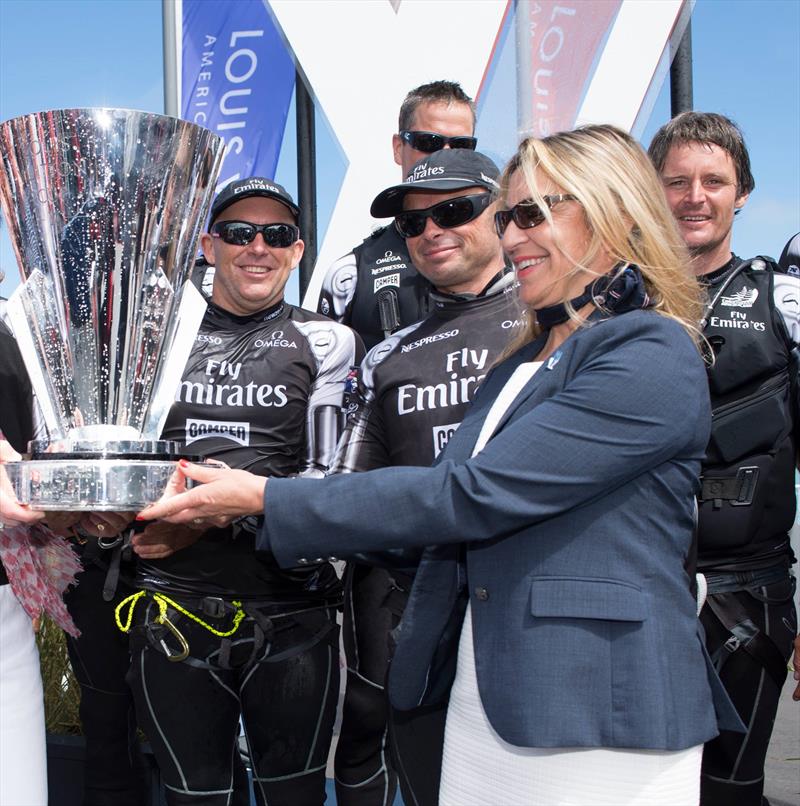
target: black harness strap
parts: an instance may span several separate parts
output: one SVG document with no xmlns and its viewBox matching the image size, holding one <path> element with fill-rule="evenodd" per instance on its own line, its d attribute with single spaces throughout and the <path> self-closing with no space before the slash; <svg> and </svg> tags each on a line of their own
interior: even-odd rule
<svg viewBox="0 0 800 806">
<path fill-rule="evenodd" d="M 709 476 L 705 475 L 701 477 L 702 488 L 699 498 L 701 502 L 713 500 L 715 509 L 719 509 L 724 501 L 730 501 L 733 506 L 748 506 L 752 504 L 759 473 L 759 468 L 755 466 L 739 467 L 735 476 Z"/>
<path fill-rule="evenodd" d="M 97 551 L 93 554 L 92 561 L 101 568 L 107 569 L 102 594 L 104 601 L 109 602 L 113 600 L 118 588 L 122 561 L 130 562 L 132 558 L 131 540 L 135 532 L 140 532 L 144 529 L 139 523 L 133 527 L 127 528 L 115 539 L 105 546 L 102 538 L 97 540 Z M 100 557 L 104 555 L 110 555 L 107 565 Z"/>
<path fill-rule="evenodd" d="M 787 671 L 786 661 L 772 640 L 757 627 L 737 600 L 733 592 L 711 594 L 707 596 L 706 603 L 719 621 L 732 635 L 712 656 L 712 661 L 716 670 L 720 673 L 728 658 L 736 651 L 741 648 L 763 667 L 779 689 L 783 686 Z"/>
<path fill-rule="evenodd" d="M 316 631 L 303 641 L 275 654 L 271 654 L 270 647 L 275 633 L 296 626 L 290 614 L 284 614 L 290 618 L 278 628 L 275 623 L 274 619 L 282 620 L 285 616 L 281 613 L 270 617 L 259 611 L 256 606 L 244 606 L 245 614 L 253 621 L 252 649 L 248 660 L 239 668 L 246 668 L 255 663 L 272 663 L 282 661 L 300 654 L 326 638 L 338 650 L 338 635 L 334 632 L 335 622 L 327 621 Z M 230 657 L 233 646 L 252 639 L 232 641 L 230 637 L 221 638 L 220 648 L 214 663 L 191 656 L 183 658 L 180 662 L 199 669 L 212 670 L 231 668 Z M 164 654 L 163 640 L 169 636 L 166 628 L 153 622 L 142 625 L 150 647 Z M 168 606 L 169 617 L 177 624 L 186 618 L 179 612 Z M 314 607 L 295 612 L 300 613 L 326 609 L 332 605 L 328 604 L 320 607 Z M 266 643 L 268 648 L 262 657 L 257 657 Z"/>
<path fill-rule="evenodd" d="M 266 654 L 255 662 L 260 663 L 270 663 L 281 662 L 304 652 L 327 637 L 334 648 L 338 649 L 338 642 L 334 643 L 329 637 L 334 628 L 334 623 L 329 622 L 301 643 L 292 646 L 280 652 L 273 654 L 268 649 Z M 216 665 L 196 659 L 190 656 L 180 661 L 195 668 L 210 670 L 229 667 L 223 665 L 223 652 L 225 640 L 218 656 L 218 661 Z M 261 641 L 254 641 L 254 648 L 250 658 L 243 668 L 247 667 L 255 661 L 255 657 L 264 640 L 262 634 Z M 228 641 L 228 655 L 225 661 L 229 662 L 229 658 L 231 642 Z"/>
<path fill-rule="evenodd" d="M 330 635 L 334 629 L 335 623 L 328 620 L 321 628 L 311 635 L 304 641 L 299 644 L 289 647 L 281 652 L 273 654 L 269 653 L 263 658 L 261 662 L 270 663 L 279 662 L 299 654 L 314 646 L 324 638 L 328 637 L 331 645 L 338 649 L 338 640 L 335 644 L 330 639 Z"/>
<path fill-rule="evenodd" d="M 109 602 L 113 600 L 117 590 L 120 574 L 120 568 L 123 549 L 123 545 L 118 545 L 111 550 L 111 556 L 108 565 L 103 587 L 102 595 L 105 602 Z"/>
</svg>

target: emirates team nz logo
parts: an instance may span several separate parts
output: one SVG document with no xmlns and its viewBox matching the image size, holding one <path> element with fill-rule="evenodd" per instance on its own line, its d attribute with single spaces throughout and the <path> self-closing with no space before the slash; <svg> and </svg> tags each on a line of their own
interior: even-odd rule
<svg viewBox="0 0 800 806">
<path fill-rule="evenodd" d="M 744 285 L 741 290 L 730 296 L 723 296 L 721 299 L 721 306 L 726 307 L 751 308 L 758 297 L 759 291 L 755 288 L 751 289 Z"/>
</svg>

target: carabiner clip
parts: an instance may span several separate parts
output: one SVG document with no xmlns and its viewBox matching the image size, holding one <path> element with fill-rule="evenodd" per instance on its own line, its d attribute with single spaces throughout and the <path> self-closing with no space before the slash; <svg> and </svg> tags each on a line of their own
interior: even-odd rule
<svg viewBox="0 0 800 806">
<path fill-rule="evenodd" d="M 173 654 L 163 639 L 160 640 L 161 646 L 168 660 L 172 662 L 180 662 L 186 659 L 189 655 L 189 646 L 184 636 L 170 620 L 165 613 L 155 621 L 165 626 L 173 635 L 178 642 L 181 648 L 180 652 Z"/>
</svg>

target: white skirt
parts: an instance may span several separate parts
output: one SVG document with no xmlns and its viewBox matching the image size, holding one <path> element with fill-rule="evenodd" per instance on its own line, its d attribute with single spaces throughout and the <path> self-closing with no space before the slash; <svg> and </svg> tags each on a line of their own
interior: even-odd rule
<svg viewBox="0 0 800 806">
<path fill-rule="evenodd" d="M 14 595 L 9 584 L 0 585 L 0 806 L 47 806 L 47 788 L 45 734 L 42 687 L 38 655 L 31 620 Z"/>
<path fill-rule="evenodd" d="M 676 752 L 606 748 L 520 748 L 507 743 L 491 727 L 479 697 L 473 648 L 471 611 L 468 606 L 460 640 L 456 675 L 447 714 L 439 806 L 684 806 L 698 806 L 702 745 Z"/>
</svg>

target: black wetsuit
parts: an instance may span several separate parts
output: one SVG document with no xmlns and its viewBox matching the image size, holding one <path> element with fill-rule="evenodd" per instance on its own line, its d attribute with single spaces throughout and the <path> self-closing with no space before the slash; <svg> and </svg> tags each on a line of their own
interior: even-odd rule
<svg viewBox="0 0 800 806">
<path fill-rule="evenodd" d="M 137 586 L 146 592 L 134 606 L 130 679 L 140 722 L 153 746 L 171 804 L 218 806 L 232 802 L 238 765 L 238 727 L 241 714 L 251 757 L 256 795 L 259 804 L 320 804 L 324 801 L 325 769 L 336 709 L 339 675 L 335 609 L 341 600 L 341 584 L 328 561 L 297 569 L 281 570 L 270 555 L 253 551 L 256 525 L 247 521 L 207 532 L 199 542 L 163 560 L 138 562 Z M 216 458 L 261 475 L 323 474 L 332 458 L 340 428 L 345 379 L 362 352 L 358 338 L 350 329 L 284 302 L 250 317 L 233 316 L 210 303 L 162 435 L 184 443 L 187 453 Z M 188 646 L 188 658 L 175 661 Z M 170 623 L 158 623 L 162 612 Z"/>
<path fill-rule="evenodd" d="M 414 267 L 403 238 L 392 223 L 376 231 L 350 252 L 332 264 L 324 278 L 318 305 L 319 312 L 353 328 L 362 338 L 368 350 L 394 332 L 425 317 L 431 308 L 428 301 L 431 285 Z"/>
<path fill-rule="evenodd" d="M 708 597 L 701 613 L 707 647 L 727 690 L 748 730 L 745 734 L 724 731 L 705 746 L 701 791 L 702 806 L 761 806 L 764 777 L 764 761 L 798 623 L 793 600 L 794 581 L 788 572 L 793 559 L 788 533 L 795 519 L 795 470 L 800 432 L 800 386 L 797 351 L 800 340 L 800 279 L 782 272 L 766 258 L 744 262 L 734 256 L 728 264 L 702 278 L 710 299 L 704 332 L 717 357 L 709 373 L 713 417 L 711 438 L 704 464 L 699 508 L 698 567 L 708 582 Z"/>
<path fill-rule="evenodd" d="M 132 693 L 125 679 L 130 666 L 129 641 L 117 628 L 114 621 L 114 609 L 132 590 L 133 560 L 128 549 L 120 560 L 120 576 L 106 600 L 104 594 L 109 566 L 115 552 L 102 550 L 97 539 L 80 540 L 73 537 L 71 543 L 83 566 L 75 585 L 64 592 L 64 600 L 70 614 L 81 633 L 79 637 L 66 636 L 71 667 L 81 689 L 79 714 L 85 741 L 83 806 L 145 806 L 151 802 L 147 788 L 148 772 L 137 735 L 137 723 Z"/>
<path fill-rule="evenodd" d="M 6 440 L 19 452 L 26 453 L 28 441 L 33 438 L 32 393 L 31 385 L 15 339 L 4 323 L 0 320 L 0 427 Z"/>
<path fill-rule="evenodd" d="M 457 428 L 483 377 L 525 323 L 513 290 L 513 274 L 501 275 L 482 296 L 460 297 L 431 293 L 431 316 L 394 334 L 369 352 L 360 368 L 355 403 L 333 467 L 333 472 L 358 472 L 391 465 L 429 466 Z M 438 771 L 445 707 L 394 714 L 388 729 L 389 710 L 384 684 L 390 658 L 390 634 L 401 618 L 413 578 L 415 557 L 400 554 L 391 570 L 364 564 L 348 563 L 343 637 L 348 664 L 348 678 L 341 731 L 335 760 L 337 800 L 341 806 L 384 806 L 393 802 L 398 773 L 406 804 L 435 803 L 438 798 Z M 392 755 L 389 759 L 387 744 L 390 737 Z M 375 562 L 384 558 L 363 558 Z"/>
</svg>

